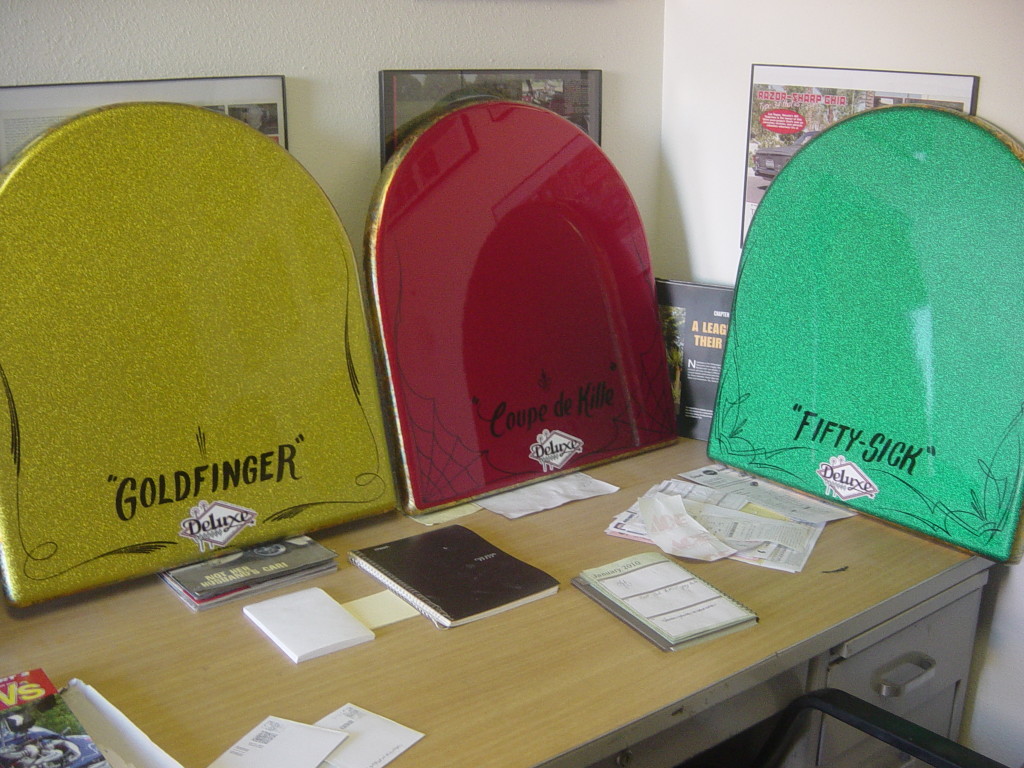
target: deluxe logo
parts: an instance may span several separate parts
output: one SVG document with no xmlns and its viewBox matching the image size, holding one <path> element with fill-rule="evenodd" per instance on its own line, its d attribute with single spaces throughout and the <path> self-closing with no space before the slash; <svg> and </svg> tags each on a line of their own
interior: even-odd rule
<svg viewBox="0 0 1024 768">
<path fill-rule="evenodd" d="M 826 487 L 826 495 L 832 495 L 844 501 L 866 496 L 873 499 L 879 491 L 878 487 L 871 481 L 857 465 L 849 461 L 843 456 L 837 456 L 830 459 L 829 463 L 821 463 L 816 473 L 823 481 Z"/>
<path fill-rule="evenodd" d="M 559 430 L 545 430 L 537 435 L 536 442 L 530 446 L 530 457 L 540 463 L 544 472 L 561 469 L 567 464 L 574 455 L 582 453 L 583 449 L 583 441 Z"/>
<path fill-rule="evenodd" d="M 200 553 L 205 551 L 207 545 L 212 549 L 226 546 L 243 528 L 255 525 L 256 513 L 251 510 L 218 501 L 211 504 L 201 501 L 190 510 L 190 516 L 181 521 L 180 536 L 191 539 L 199 546 Z"/>
</svg>

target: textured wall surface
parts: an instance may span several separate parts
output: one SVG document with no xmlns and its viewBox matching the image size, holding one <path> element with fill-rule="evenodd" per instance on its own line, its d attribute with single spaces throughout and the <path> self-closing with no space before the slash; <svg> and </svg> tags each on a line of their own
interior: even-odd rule
<svg viewBox="0 0 1024 768">
<path fill-rule="evenodd" d="M 0 24 L 5 42 L 0 48 L 0 85 L 64 82 L 264 74 L 286 75 L 291 151 L 321 184 L 337 208 L 358 253 L 370 197 L 379 174 L 378 103 L 377 72 L 382 69 L 421 68 L 583 68 L 604 70 L 603 146 L 630 186 L 650 230 L 654 216 L 660 128 L 663 0 L 386 0 L 382 2 L 305 0 L 286 3 L 268 0 L 150 0 L 129 4 L 114 0 L 0 0 Z"/>
<path fill-rule="evenodd" d="M 980 76 L 978 114 L 1024 141 L 1024 99 L 1020 98 L 1021 72 L 1024 68 L 1024 3 L 1019 0 L 981 0 L 966 5 L 962 0 L 859 0 L 847 3 L 823 3 L 818 0 L 778 0 L 767 5 L 741 0 L 666 0 L 663 126 L 664 165 L 657 230 L 659 250 L 676 249 L 672 261 L 663 259 L 667 276 L 731 286 L 739 259 L 751 64 L 769 64 L 933 72 Z"/>
</svg>

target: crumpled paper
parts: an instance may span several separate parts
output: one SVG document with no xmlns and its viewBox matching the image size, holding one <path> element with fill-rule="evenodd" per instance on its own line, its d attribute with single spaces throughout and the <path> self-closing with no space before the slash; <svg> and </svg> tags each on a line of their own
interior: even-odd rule
<svg viewBox="0 0 1024 768">
<path fill-rule="evenodd" d="M 616 486 L 599 480 L 580 472 L 559 476 L 499 494 L 476 500 L 478 505 L 511 519 L 553 508 L 572 501 L 613 493 L 620 489 Z"/>
<path fill-rule="evenodd" d="M 639 510 L 649 538 L 667 554 L 703 561 L 714 561 L 735 554 L 737 550 L 728 546 L 702 526 L 686 511 L 682 497 L 660 493 L 655 493 L 640 498 L 638 502 Z"/>
</svg>

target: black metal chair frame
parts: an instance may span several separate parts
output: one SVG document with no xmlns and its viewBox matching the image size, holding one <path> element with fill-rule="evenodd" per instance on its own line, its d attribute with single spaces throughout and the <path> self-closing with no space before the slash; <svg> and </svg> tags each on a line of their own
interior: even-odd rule
<svg viewBox="0 0 1024 768">
<path fill-rule="evenodd" d="M 986 757 L 950 739 L 928 730 L 849 693 L 836 689 L 823 689 L 802 695 L 788 705 L 753 763 L 753 768 L 768 768 L 784 757 L 792 736 L 802 716 L 814 710 L 819 711 L 903 751 L 907 754 L 938 768 L 1009 768 L 1003 764 Z"/>
</svg>

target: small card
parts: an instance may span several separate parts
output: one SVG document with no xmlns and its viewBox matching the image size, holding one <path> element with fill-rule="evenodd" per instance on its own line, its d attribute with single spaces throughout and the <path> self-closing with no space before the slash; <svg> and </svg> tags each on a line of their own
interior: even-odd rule
<svg viewBox="0 0 1024 768">
<path fill-rule="evenodd" d="M 208 768 L 280 768 L 287 765 L 291 768 L 316 768 L 349 735 L 339 730 L 309 725 L 275 717 L 268 717 L 213 762 Z"/>
<path fill-rule="evenodd" d="M 372 595 L 347 602 L 343 605 L 354 617 L 371 630 L 375 630 L 379 628 L 408 618 L 421 616 L 420 612 L 414 607 L 390 590 L 384 590 Z"/>
<path fill-rule="evenodd" d="M 335 729 L 348 734 L 349 738 L 326 758 L 319 768 L 381 768 L 422 738 L 424 734 L 349 703 L 317 722 L 318 726 Z"/>
<path fill-rule="evenodd" d="M 340 604 L 319 588 L 311 588 L 249 605 L 243 608 L 244 614 L 266 634 L 296 663 L 375 639 L 374 633 L 360 622 Z"/>
</svg>

